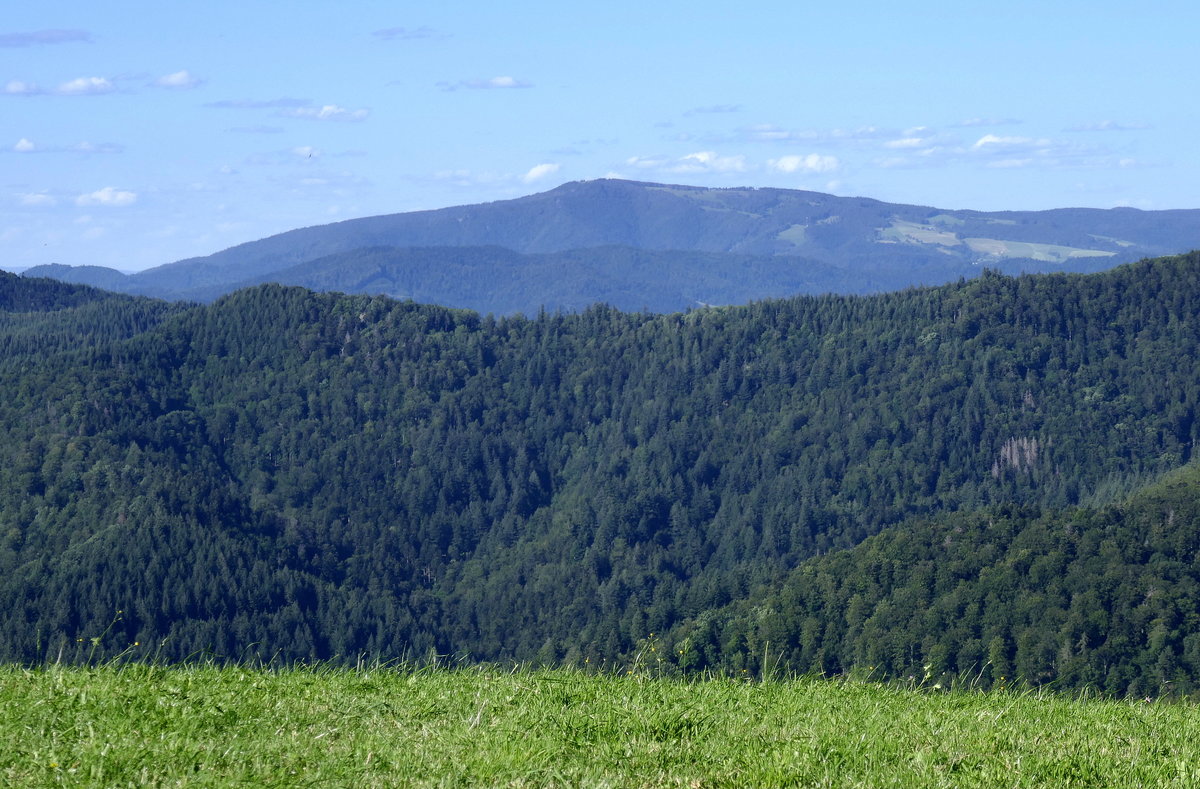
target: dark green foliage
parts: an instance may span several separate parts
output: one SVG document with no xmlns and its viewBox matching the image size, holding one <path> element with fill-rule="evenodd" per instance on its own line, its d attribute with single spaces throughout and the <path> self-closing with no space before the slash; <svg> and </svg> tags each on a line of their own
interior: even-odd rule
<svg viewBox="0 0 1200 789">
<path fill-rule="evenodd" d="M 764 654 L 798 671 L 846 672 L 855 670 L 881 677 L 925 679 L 964 676 L 983 688 L 1020 682 L 1141 696 L 1200 691 L 1200 467 L 1193 465 L 1138 493 L 1117 507 L 1045 512 L 1008 506 L 914 521 L 871 538 L 857 548 L 806 562 L 786 579 L 779 591 L 702 616 L 700 624 L 682 627 L 675 636 L 692 646 L 697 665 L 755 665 Z M 731 642 L 746 647 L 736 655 L 719 648 Z"/>
<path fill-rule="evenodd" d="M 660 316 L 595 307 L 578 314 L 503 319 L 375 297 L 320 294 L 272 285 L 243 290 L 200 308 L 113 296 L 38 314 L 40 346 L 14 340 L 0 367 L 0 658 L 76 657 L 122 611 L 108 641 L 162 643 L 163 656 L 341 658 L 458 653 L 477 659 L 594 660 L 626 654 L 651 632 L 687 635 L 691 664 L 746 665 L 768 640 L 804 669 L 845 670 L 867 658 L 839 622 L 873 619 L 882 650 L 915 615 L 939 611 L 941 587 L 890 602 L 905 616 L 876 613 L 891 587 L 840 597 L 860 553 L 832 554 L 841 565 L 803 564 L 881 532 L 914 555 L 950 524 L 986 541 L 966 557 L 983 562 L 1008 551 L 980 520 L 999 519 L 1014 535 L 1045 513 L 1112 496 L 1192 459 L 1200 386 L 1190 354 L 1200 343 L 1200 254 L 1129 265 L 1104 274 L 1007 277 L 993 273 L 955 285 L 875 297 L 809 297 Z M 1121 680 L 1058 662 L 1060 621 L 1050 637 L 982 620 L 978 630 L 889 658 L 889 672 L 935 657 L 946 671 L 1005 660 L 1017 675 L 1110 687 L 1148 676 L 1139 641 L 1103 653 Z M 1025 578 L 1042 588 L 1069 566 L 1051 541 L 975 601 L 983 619 L 1015 604 Z M 714 613 L 733 602 L 786 596 L 809 571 L 829 575 L 827 604 L 811 594 L 759 622 Z M 1193 676 L 1181 623 L 1166 624 L 1176 662 L 1151 648 L 1163 676 Z M 22 337 L 29 312 L 4 312 L 3 337 Z M 925 633 L 950 632 L 967 613 L 951 606 Z M 838 610 L 792 616 L 823 604 Z"/>
<path fill-rule="evenodd" d="M 19 276 L 0 270 L 0 309 L 6 312 L 44 312 L 79 306 L 86 303 L 99 300 L 112 300 L 114 295 L 88 286 L 68 284 L 51 279 Z"/>
</svg>

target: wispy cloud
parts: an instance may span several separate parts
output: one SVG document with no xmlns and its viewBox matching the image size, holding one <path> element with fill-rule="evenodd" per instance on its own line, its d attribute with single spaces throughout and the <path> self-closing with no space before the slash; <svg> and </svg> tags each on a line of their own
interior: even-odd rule
<svg viewBox="0 0 1200 789">
<path fill-rule="evenodd" d="M 153 84 L 158 87 L 177 90 L 183 90 L 195 88 L 203 84 L 203 80 L 193 75 L 187 70 L 183 70 L 164 75 L 155 80 Z"/>
<path fill-rule="evenodd" d="M 137 196 L 136 192 L 120 190 L 110 186 L 90 193 L 80 195 L 74 200 L 77 206 L 93 206 L 126 207 L 136 202 Z"/>
<path fill-rule="evenodd" d="M 123 151 L 124 147 L 115 143 L 93 143 L 85 141 L 66 146 L 58 145 L 49 146 L 38 144 L 27 138 L 20 138 L 9 150 L 19 153 L 71 153 L 100 154 L 119 153 Z"/>
<path fill-rule="evenodd" d="M 507 89 L 520 89 L 533 87 L 532 83 L 509 76 L 498 76 L 487 79 L 479 79 L 461 80 L 457 82 L 438 82 L 436 86 L 446 91 L 453 91 L 461 89 L 478 90 Z"/>
<path fill-rule="evenodd" d="M 688 110 L 683 113 L 685 117 L 688 117 L 701 114 L 721 114 L 736 113 L 742 111 L 742 105 L 738 104 L 719 104 L 715 105 L 696 107 Z"/>
<path fill-rule="evenodd" d="M 743 172 L 748 170 L 744 155 L 722 156 L 713 151 L 700 151 L 677 158 L 659 157 L 630 157 L 625 161 L 625 165 L 641 170 L 651 170 L 677 174 L 691 174 Z"/>
<path fill-rule="evenodd" d="M 1069 142 L 1042 137 L 1008 136 L 985 134 L 970 146 L 966 153 L 989 168 L 1010 169 L 1037 167 L 1050 169 L 1073 168 L 1101 168 L 1120 167 L 1119 160 L 1105 147 Z"/>
<path fill-rule="evenodd" d="M 204 107 L 224 109 L 264 109 L 297 108 L 309 107 L 313 104 L 312 100 L 286 97 L 264 100 L 252 99 L 223 100 L 206 103 Z"/>
<path fill-rule="evenodd" d="M 992 169 L 1015 169 L 1030 168 L 1053 169 L 1082 168 L 1114 168 L 1125 166 L 1111 150 L 1102 146 L 1038 136 L 997 134 L 992 132 L 984 133 L 971 142 L 923 128 L 908 130 L 897 138 L 884 141 L 877 148 L 886 155 L 873 160 L 874 166 L 886 169 L 939 167 L 959 165 L 983 166 Z"/>
<path fill-rule="evenodd" d="M 35 83 L 18 80 L 11 80 L 5 84 L 3 93 L 7 95 L 29 96 L 44 95 L 76 96 L 91 95 L 100 95 L 115 92 L 117 88 L 111 80 L 103 77 L 81 77 L 63 83 L 51 90 L 44 89 Z"/>
<path fill-rule="evenodd" d="M 1039 139 L 1017 136 L 999 136 L 991 134 L 987 134 L 979 138 L 972 146 L 972 150 L 992 152 L 997 151 L 1009 151 L 1020 150 L 1025 151 L 1045 149 L 1052 145 L 1051 140 L 1044 138 Z"/>
<path fill-rule="evenodd" d="M 375 31 L 371 34 L 384 41 L 432 39 L 439 39 L 450 38 L 449 34 L 441 32 L 431 27 L 423 25 L 415 28 L 395 27 Z"/>
<path fill-rule="evenodd" d="M 7 95 L 22 95 L 26 96 L 39 95 L 45 93 L 38 85 L 18 80 L 10 80 L 5 84 L 4 93 Z"/>
<path fill-rule="evenodd" d="M 31 32 L 0 34 L 0 47 L 9 48 L 17 48 L 33 46 L 83 42 L 87 43 L 92 41 L 91 36 L 87 31 L 71 29 L 46 29 Z"/>
<path fill-rule="evenodd" d="M 777 172 L 792 174 L 797 173 L 821 173 L 835 171 L 840 165 L 839 161 L 835 156 L 821 155 L 812 153 L 807 155 L 790 155 L 768 160 L 768 168 Z"/>
<path fill-rule="evenodd" d="M 60 95 L 100 95 L 114 92 L 117 88 L 109 79 L 101 77 L 82 77 L 60 84 L 55 92 Z"/>
<path fill-rule="evenodd" d="M 366 109 L 351 110 L 335 104 L 316 105 L 312 100 L 287 97 L 273 99 L 229 99 L 206 103 L 206 107 L 221 109 L 274 109 L 279 111 L 274 114 L 280 117 L 325 121 L 363 121 L 371 112 Z M 235 130 L 257 133 L 266 133 L 279 131 L 273 127 L 240 127 Z"/>
<path fill-rule="evenodd" d="M 51 195 L 44 192 L 28 193 L 18 195 L 21 205 L 33 207 L 49 207 L 57 204 L 57 199 Z"/>
<path fill-rule="evenodd" d="M 231 127 L 225 130 L 229 132 L 253 134 L 274 134 L 281 133 L 285 130 L 281 127 L 266 125 Z"/>
<path fill-rule="evenodd" d="M 369 114 L 369 110 L 364 109 L 352 110 L 333 104 L 328 104 L 318 107 L 305 107 L 281 110 L 278 115 L 282 117 L 286 117 L 322 121 L 331 121 L 354 122 L 365 120 Z"/>
<path fill-rule="evenodd" d="M 556 163 L 542 163 L 533 167 L 523 175 L 521 179 L 524 183 L 529 184 L 535 182 L 555 173 L 560 169 L 560 165 Z"/>
<path fill-rule="evenodd" d="M 69 152 L 105 154 L 120 153 L 124 151 L 124 146 L 116 143 L 93 143 L 85 141 L 73 145 L 67 146 L 64 150 Z"/>
<path fill-rule="evenodd" d="M 961 121 L 952 125 L 961 128 L 967 128 L 987 126 L 1018 125 L 1023 122 L 1019 120 L 1010 118 L 983 118 L 977 117 Z"/>
<path fill-rule="evenodd" d="M 875 143 L 898 136 L 898 131 L 872 126 L 866 126 L 853 129 L 820 129 L 790 130 L 771 124 L 757 124 L 741 128 L 737 132 L 737 137 L 744 141 L 759 142 L 821 144 Z"/>
<path fill-rule="evenodd" d="M 1071 132 L 1108 131 L 1127 131 L 1144 130 L 1152 128 L 1149 124 L 1137 122 L 1129 123 L 1121 123 L 1110 120 L 1106 120 L 1095 123 L 1081 124 L 1064 129 L 1064 131 Z"/>
</svg>

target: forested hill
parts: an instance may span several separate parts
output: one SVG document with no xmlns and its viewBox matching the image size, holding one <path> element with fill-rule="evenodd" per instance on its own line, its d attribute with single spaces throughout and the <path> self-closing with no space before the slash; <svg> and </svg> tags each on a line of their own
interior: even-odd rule
<svg viewBox="0 0 1200 789">
<path fill-rule="evenodd" d="M 823 673 L 851 672 L 880 679 L 914 677 L 931 684 L 965 676 L 984 689 L 1022 682 L 1140 697 L 1200 689 L 1200 466 L 1192 464 L 1114 504 L 1058 510 L 1005 505 L 912 520 L 869 539 L 856 548 L 806 561 L 773 592 L 705 614 L 672 634 L 693 666 L 760 669 L 763 658 L 800 671 Z"/>
<path fill-rule="evenodd" d="M 798 190 L 741 188 L 717 189 L 602 179 L 570 183 L 540 194 L 489 203 L 361 218 L 299 229 L 130 275 L 94 266 L 36 266 L 27 273 L 155 297 L 208 300 L 253 283 L 268 282 L 418 300 L 500 314 L 582 308 L 597 303 L 672 313 L 705 304 L 739 304 L 756 299 L 823 293 L 862 294 L 944 283 L 977 275 L 984 266 L 1009 273 L 1097 271 L 1150 256 L 1179 253 L 1200 247 L 1200 210 L 1141 211 L 1129 208 L 986 212 L 898 204 Z"/>
<path fill-rule="evenodd" d="M 1052 511 L 1116 495 L 1190 460 L 1197 436 L 1200 253 L 1133 264 L 1095 275 L 1001 276 L 875 297 L 807 297 L 660 316 L 595 307 L 578 314 L 503 319 L 376 297 L 332 295 L 270 285 L 243 290 L 205 306 L 175 306 L 123 296 L 75 303 L 48 295 L 42 312 L 5 311 L 2 332 L 21 336 L 0 359 L 0 658 L 84 657 L 101 633 L 106 648 L 151 644 L 164 659 L 193 656 L 309 658 L 457 654 L 474 659 L 601 660 L 632 652 L 649 633 L 712 637 L 693 659 L 719 665 L 770 639 L 805 668 L 812 668 L 810 618 L 823 628 L 826 667 L 857 666 L 862 637 L 840 631 L 838 606 L 784 607 L 778 637 L 714 621 L 729 603 L 792 594 L 807 560 L 854 562 L 868 553 L 838 553 L 877 533 L 902 535 L 975 512 Z M 938 660 L 945 643 L 905 643 L 905 659 Z M 1001 587 L 985 588 L 983 616 L 1016 600 Z M 900 611 L 874 620 L 883 629 L 910 625 Z M 861 595 L 873 612 L 892 586 Z M 1197 667 L 1178 658 L 1177 669 L 1193 681 Z M 1108 638 L 1103 621 L 1087 638 Z"/>
</svg>

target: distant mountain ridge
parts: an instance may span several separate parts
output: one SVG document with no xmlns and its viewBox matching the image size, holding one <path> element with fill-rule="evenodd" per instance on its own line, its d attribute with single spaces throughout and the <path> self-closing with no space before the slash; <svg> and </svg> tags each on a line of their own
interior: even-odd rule
<svg viewBox="0 0 1200 789">
<path fill-rule="evenodd" d="M 208 300 L 247 284 L 268 282 L 406 297 L 428 291 L 444 305 L 499 312 L 534 311 L 544 306 L 578 308 L 629 291 L 629 299 L 614 306 L 672 311 L 702 303 L 737 303 L 756 298 L 823 292 L 864 293 L 952 281 L 990 267 L 1008 272 L 1097 271 L 1137 259 L 1200 247 L 1200 210 L 1069 209 L 1029 212 L 985 212 L 904 205 L 804 191 L 768 188 L 718 189 L 605 179 L 568 183 L 546 192 L 505 201 L 363 218 L 293 230 L 202 257 L 183 260 L 130 275 L 98 267 L 34 266 L 24 276 L 47 276 L 141 295 Z M 486 294 L 496 275 L 479 256 L 486 247 L 507 276 L 523 281 L 524 298 L 480 299 L 434 284 L 454 268 L 463 293 Z M 601 270 L 604 263 L 631 257 L 612 253 L 613 248 L 641 251 L 639 276 Z M 364 253 L 389 271 L 360 282 L 340 270 L 360 266 Z M 702 295 L 679 253 L 694 253 L 708 284 Z M 552 259 L 515 258 L 507 252 L 530 256 L 571 253 L 571 260 L 557 267 Z M 389 290 L 398 279 L 407 286 Z"/>
</svg>

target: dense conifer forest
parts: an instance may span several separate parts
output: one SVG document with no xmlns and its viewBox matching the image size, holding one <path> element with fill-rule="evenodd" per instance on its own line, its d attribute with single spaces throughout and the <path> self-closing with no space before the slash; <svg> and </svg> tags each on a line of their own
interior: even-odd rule
<svg viewBox="0 0 1200 789">
<path fill-rule="evenodd" d="M 377 297 L 324 294 L 272 285 L 240 290 L 209 305 L 171 304 L 5 274 L 0 283 L 0 659 L 25 661 L 82 659 L 101 635 L 106 649 L 149 644 L 162 659 L 347 659 L 443 654 L 468 659 L 595 663 L 633 654 L 653 636 L 681 668 L 759 668 L 764 657 L 800 671 L 977 672 L 983 682 L 1020 681 L 1121 692 L 1195 691 L 1200 680 L 1196 477 L 1188 472 L 1156 479 L 1191 462 L 1197 436 L 1200 253 L 1082 275 L 983 276 L 956 284 L 871 297 L 806 297 L 665 315 L 633 314 L 598 305 L 580 313 L 500 318 Z"/>
</svg>

